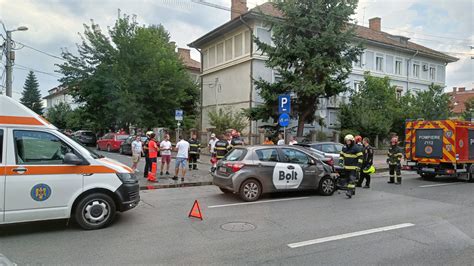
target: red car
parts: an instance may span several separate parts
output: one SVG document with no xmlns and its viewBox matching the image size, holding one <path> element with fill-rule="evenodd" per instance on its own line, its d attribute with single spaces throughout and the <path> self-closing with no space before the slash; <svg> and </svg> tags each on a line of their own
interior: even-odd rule
<svg viewBox="0 0 474 266">
<path fill-rule="evenodd" d="M 122 143 L 123 142 L 129 137 L 129 135 L 123 134 L 112 133 L 108 133 L 102 137 L 98 140 L 97 139 L 97 144 L 96 146 L 98 150 L 106 150 L 109 152 L 113 151 L 117 151 L 119 150 Z"/>
</svg>

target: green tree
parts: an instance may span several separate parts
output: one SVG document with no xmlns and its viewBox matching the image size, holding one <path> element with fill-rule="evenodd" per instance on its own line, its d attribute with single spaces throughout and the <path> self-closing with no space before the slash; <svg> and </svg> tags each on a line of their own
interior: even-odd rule
<svg viewBox="0 0 474 266">
<path fill-rule="evenodd" d="M 21 103 L 32 110 L 38 114 L 42 115 L 43 113 L 43 105 L 39 88 L 39 84 L 35 75 L 33 71 L 30 71 L 25 81 L 22 93 L 22 96 L 20 100 Z"/>
<path fill-rule="evenodd" d="M 246 127 L 248 121 L 245 116 L 242 112 L 233 112 L 232 110 L 224 111 L 222 108 L 217 111 L 212 111 L 208 113 L 209 118 L 211 126 L 215 127 L 214 133 L 219 135 L 224 134 L 227 129 L 234 129 L 240 132 Z"/>
<path fill-rule="evenodd" d="M 472 97 L 467 100 L 466 100 L 464 104 L 465 108 L 465 111 L 462 113 L 461 118 L 470 122 L 473 117 L 474 109 L 474 97 Z"/>
<path fill-rule="evenodd" d="M 46 116 L 47 120 L 58 128 L 60 129 L 64 129 L 68 128 L 68 119 L 69 119 L 72 112 L 71 108 L 68 104 L 64 102 L 60 102 L 47 110 Z"/>
<path fill-rule="evenodd" d="M 386 136 L 391 130 L 395 120 L 395 114 L 398 114 L 398 103 L 395 91 L 395 87 L 390 85 L 390 79 L 387 77 L 383 78 L 373 77 L 367 72 L 359 92 L 352 91 L 348 104 L 342 104 L 339 117 L 341 124 L 342 130 L 348 132 L 348 131 L 359 132 L 374 139 L 375 136 Z"/>
<path fill-rule="evenodd" d="M 114 26 L 105 34 L 97 24 L 84 25 L 85 30 L 82 36 L 82 42 L 78 45 L 78 56 L 68 51 L 63 51 L 62 56 L 67 61 L 59 66 L 59 72 L 65 76 L 60 79 L 63 86 L 69 88 L 76 101 L 82 105 L 82 116 L 88 117 L 97 128 L 102 129 L 113 127 L 127 127 L 131 125 L 148 128 L 155 127 L 175 127 L 174 114 L 174 109 L 183 109 L 187 115 L 185 125 L 190 125 L 196 112 L 199 92 L 197 86 L 193 83 L 185 69 L 184 65 L 175 51 L 175 46 L 171 44 L 169 34 L 162 25 L 140 26 L 135 19 L 125 15 L 117 20 Z"/>
<path fill-rule="evenodd" d="M 302 136 L 305 123 L 314 121 L 319 97 L 329 97 L 347 90 L 346 80 L 352 68 L 352 63 L 361 52 L 361 47 L 353 44 L 355 35 L 351 17 L 357 5 L 357 0 L 288 0 L 274 2 L 275 7 L 282 12 L 284 18 L 278 18 L 262 15 L 272 30 L 272 45 L 256 40 L 259 49 L 269 57 L 265 64 L 271 68 L 279 71 L 282 78 L 273 84 L 262 79 L 256 81 L 257 90 L 263 98 L 265 104 L 246 111 L 247 116 L 253 120 L 267 120 L 271 118 L 276 122 L 277 114 L 277 104 L 278 94 L 291 93 L 295 95 L 292 100 L 293 114 L 298 120 L 297 136 Z"/>
</svg>

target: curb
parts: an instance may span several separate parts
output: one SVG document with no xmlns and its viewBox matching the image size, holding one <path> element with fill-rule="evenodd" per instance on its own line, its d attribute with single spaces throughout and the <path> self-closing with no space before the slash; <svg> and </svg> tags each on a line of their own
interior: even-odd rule
<svg viewBox="0 0 474 266">
<path fill-rule="evenodd" d="M 181 183 L 171 184 L 153 184 L 142 186 L 140 186 L 140 190 L 146 190 L 165 189 L 170 188 L 189 187 L 194 187 L 199 186 L 212 185 L 212 182 L 210 181 L 204 181 L 200 182 Z"/>
</svg>

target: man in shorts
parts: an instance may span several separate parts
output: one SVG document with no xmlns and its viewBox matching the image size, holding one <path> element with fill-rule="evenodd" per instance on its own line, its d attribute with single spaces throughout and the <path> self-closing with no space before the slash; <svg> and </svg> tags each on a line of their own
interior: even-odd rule
<svg viewBox="0 0 474 266">
<path fill-rule="evenodd" d="M 166 175 L 169 175 L 169 170 L 171 159 L 171 155 L 172 145 L 170 141 L 169 140 L 170 137 L 169 134 L 165 134 L 164 139 L 160 144 L 161 158 L 161 168 L 160 175 L 163 175 L 164 167 L 165 163 L 166 165 Z"/>
<path fill-rule="evenodd" d="M 178 180 L 179 170 L 181 166 L 182 171 L 182 175 L 181 179 L 182 183 L 184 181 L 184 177 L 186 173 L 186 163 L 188 159 L 189 155 L 190 144 L 180 136 L 179 137 L 179 141 L 176 145 L 175 149 L 177 152 L 175 168 L 175 175 L 172 180 Z"/>
<path fill-rule="evenodd" d="M 131 143 L 132 153 L 132 169 L 134 172 L 138 172 L 137 166 L 141 158 L 141 156 L 143 152 L 142 144 L 140 136 L 136 135 L 135 140 Z"/>
</svg>

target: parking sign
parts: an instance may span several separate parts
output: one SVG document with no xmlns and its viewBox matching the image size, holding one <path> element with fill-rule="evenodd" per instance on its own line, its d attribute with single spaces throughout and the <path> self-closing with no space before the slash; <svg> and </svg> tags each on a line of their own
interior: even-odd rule
<svg viewBox="0 0 474 266">
<path fill-rule="evenodd" d="M 280 114 L 285 113 L 290 113 L 291 111 L 291 99 L 290 95 L 279 95 L 278 102 L 278 109 Z"/>
<path fill-rule="evenodd" d="M 178 109 L 176 110 L 175 111 L 175 120 L 180 121 L 184 120 L 183 119 L 183 110 Z"/>
</svg>

